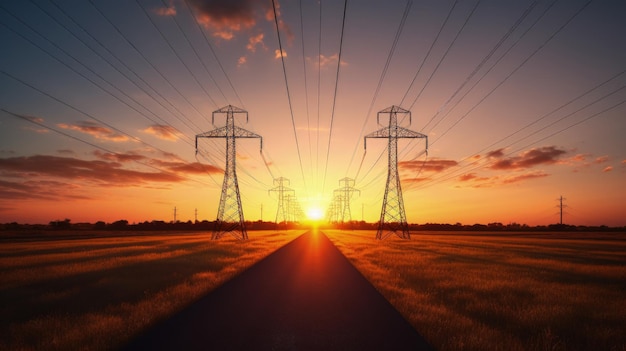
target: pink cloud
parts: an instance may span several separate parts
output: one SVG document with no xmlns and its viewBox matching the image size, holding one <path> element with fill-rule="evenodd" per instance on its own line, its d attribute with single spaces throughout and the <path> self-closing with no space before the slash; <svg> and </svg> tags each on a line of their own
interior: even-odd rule
<svg viewBox="0 0 626 351">
<path fill-rule="evenodd" d="M 613 167 L 612 166 L 608 166 L 604 168 L 602 172 L 609 172 L 613 170 Z"/>
<path fill-rule="evenodd" d="M 83 121 L 75 124 L 69 124 L 61 123 L 56 125 L 61 128 L 76 131 L 90 135 L 97 139 L 116 142 L 124 142 L 130 139 L 128 136 L 121 134 L 111 129 L 92 122 L 87 121 Z"/>
</svg>

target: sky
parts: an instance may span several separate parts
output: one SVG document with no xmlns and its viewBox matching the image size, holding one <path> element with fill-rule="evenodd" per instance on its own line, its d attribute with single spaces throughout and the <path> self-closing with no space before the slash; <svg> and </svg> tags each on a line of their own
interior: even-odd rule
<svg viewBox="0 0 626 351">
<path fill-rule="evenodd" d="M 235 125 L 262 136 L 262 147 L 259 139 L 236 139 L 236 167 L 245 220 L 274 221 L 278 216 L 278 185 L 289 187 L 305 213 L 327 213 L 337 189 L 351 187 L 349 219 L 376 222 L 380 217 L 388 170 L 388 138 L 368 138 L 365 150 L 363 137 L 388 126 L 390 114 L 381 112 L 394 105 L 411 112 L 397 115 L 399 126 L 428 136 L 427 153 L 425 138 L 398 138 L 397 164 L 408 223 L 521 223 L 537 226 L 558 223 L 561 196 L 564 224 L 626 226 L 626 2 L 619 0 L 346 1 L 190 0 L 29 0 L 0 2 L 0 222 L 43 223 L 68 218 L 74 223 L 125 220 L 131 223 L 156 220 L 216 220 L 226 160 L 225 139 L 200 138 L 196 149 L 196 135 L 225 126 L 226 114 L 212 113 L 230 104 L 248 112 L 235 114 Z"/>
</svg>

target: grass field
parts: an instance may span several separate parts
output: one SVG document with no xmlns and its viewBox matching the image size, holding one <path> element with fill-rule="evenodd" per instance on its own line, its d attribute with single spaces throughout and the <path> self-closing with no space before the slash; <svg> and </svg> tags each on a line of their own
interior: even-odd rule
<svg viewBox="0 0 626 351">
<path fill-rule="evenodd" d="M 249 233 L 250 240 L 241 243 L 228 235 L 216 242 L 210 240 L 210 233 L 148 233 L 64 234 L 55 232 L 40 236 L 0 237 L 0 350 L 108 350 L 117 348 L 141 330 L 184 307 L 293 239 L 303 231 L 255 231 Z"/>
<path fill-rule="evenodd" d="M 393 237 L 381 242 L 374 240 L 375 232 L 325 230 L 326 234 L 349 259 L 433 346 L 440 350 L 626 350 L 626 234 L 622 233 L 487 234 L 469 233 L 413 233 L 409 242 Z"/>
</svg>

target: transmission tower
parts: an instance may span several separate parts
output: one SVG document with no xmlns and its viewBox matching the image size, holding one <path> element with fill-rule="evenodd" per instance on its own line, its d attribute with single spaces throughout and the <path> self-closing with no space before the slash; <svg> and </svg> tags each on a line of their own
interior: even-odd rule
<svg viewBox="0 0 626 351">
<path fill-rule="evenodd" d="M 558 209 L 559 207 L 559 214 L 560 218 L 559 223 L 561 225 L 563 225 L 563 220 L 564 208 L 568 206 L 563 204 L 564 200 L 567 200 L 561 196 L 556 200 L 559 201 Z"/>
<path fill-rule="evenodd" d="M 198 138 L 225 138 L 226 142 L 226 159 L 224 177 L 220 199 L 217 218 L 212 236 L 213 241 L 220 238 L 225 234 L 229 233 L 239 240 L 245 240 L 248 238 L 245 226 L 240 194 L 236 171 L 236 138 L 260 138 L 260 148 L 262 151 L 262 137 L 259 135 L 234 125 L 234 117 L 236 113 L 245 114 L 247 123 L 248 115 L 247 111 L 231 105 L 229 105 L 212 112 L 212 123 L 214 124 L 216 114 L 226 114 L 226 125 L 222 127 L 200 134 L 196 135 L 196 154 L 198 151 Z"/>
<path fill-rule="evenodd" d="M 340 188 L 334 190 L 334 199 L 337 199 L 339 210 L 339 214 L 341 223 L 350 222 L 352 221 L 350 203 L 351 199 L 356 192 L 360 195 L 360 190 L 354 188 L 354 179 L 346 177 L 339 180 Z"/>
<path fill-rule="evenodd" d="M 380 114 L 389 114 L 389 122 L 387 126 L 369 134 L 364 137 L 364 147 L 366 151 L 366 143 L 368 138 L 383 138 L 388 139 L 388 169 L 386 186 L 376 238 L 376 239 L 381 240 L 386 238 L 393 233 L 403 239 L 410 239 L 408 225 L 406 218 L 402 194 L 400 178 L 398 170 L 397 148 L 399 138 L 424 138 L 426 142 L 425 147 L 427 151 L 428 145 L 427 136 L 423 134 L 398 126 L 398 114 L 409 117 L 409 125 L 411 122 L 411 112 L 394 105 L 377 113 L 377 122 L 380 126 Z"/>
<path fill-rule="evenodd" d="M 294 190 L 286 186 L 290 184 L 289 179 L 281 177 L 274 179 L 274 183 L 275 187 L 269 190 L 268 189 L 268 193 L 276 192 L 278 195 L 278 206 L 275 223 L 277 224 L 282 222 L 286 223 L 290 221 L 289 208 L 287 200 L 288 196 L 295 194 Z"/>
</svg>

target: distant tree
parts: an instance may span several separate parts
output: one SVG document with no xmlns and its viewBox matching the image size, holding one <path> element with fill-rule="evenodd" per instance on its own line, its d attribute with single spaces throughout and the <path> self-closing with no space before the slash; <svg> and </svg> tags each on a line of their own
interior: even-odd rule
<svg viewBox="0 0 626 351">
<path fill-rule="evenodd" d="M 120 229 L 125 229 L 128 225 L 128 221 L 126 220 L 119 220 L 112 223 L 111 223 L 110 227 L 113 229 L 119 230 Z"/>
<path fill-rule="evenodd" d="M 97 221 L 94 225 L 94 229 L 98 230 L 102 230 L 106 229 L 106 223 L 103 221 Z"/>
<path fill-rule="evenodd" d="M 71 223 L 71 220 L 66 218 L 67 219 L 61 220 L 51 221 L 49 224 L 49 226 L 53 229 L 69 229 L 71 226 L 70 221 Z"/>
</svg>

